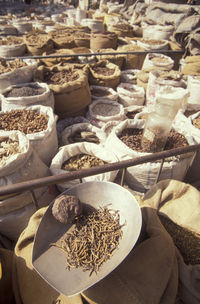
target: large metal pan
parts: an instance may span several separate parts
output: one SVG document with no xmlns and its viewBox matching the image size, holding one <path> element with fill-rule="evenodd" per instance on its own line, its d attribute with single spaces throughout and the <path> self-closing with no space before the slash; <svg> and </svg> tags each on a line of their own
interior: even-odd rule
<svg viewBox="0 0 200 304">
<path fill-rule="evenodd" d="M 50 204 L 43 217 L 37 230 L 33 246 L 32 263 L 34 268 L 44 280 L 60 293 L 61 293 L 67 296 L 73 296 L 87 289 L 101 280 L 116 268 L 125 258 L 133 248 L 139 236 L 142 223 L 141 211 L 138 203 L 134 196 L 129 191 L 115 183 L 107 182 L 86 182 L 78 185 L 62 193 L 62 194 L 75 195 L 79 198 L 80 201 L 89 205 L 95 208 L 99 208 L 101 206 L 105 206 L 109 204 L 109 208 L 116 210 L 119 210 L 120 218 L 120 224 L 127 223 L 122 227 L 123 235 L 118 247 L 113 253 L 110 259 L 103 264 L 97 274 L 95 272 L 89 277 L 89 271 L 83 272 L 82 268 L 68 270 L 66 267 L 66 253 L 60 249 L 50 244 L 58 241 L 69 229 L 73 229 L 73 225 L 69 224 L 62 224 L 55 219 L 52 214 L 52 206 L 54 201 Z"/>
</svg>

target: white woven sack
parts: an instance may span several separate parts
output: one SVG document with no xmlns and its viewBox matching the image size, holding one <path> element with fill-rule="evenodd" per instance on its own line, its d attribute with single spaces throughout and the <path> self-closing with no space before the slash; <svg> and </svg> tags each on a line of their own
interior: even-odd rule
<svg viewBox="0 0 200 304">
<path fill-rule="evenodd" d="M 147 54 L 143 63 L 142 70 L 148 69 L 148 70 L 152 68 L 159 70 L 160 69 L 164 70 L 169 71 L 173 68 L 174 64 L 174 60 L 171 59 L 171 57 L 161 54 L 155 53 L 150 53 L 152 54 Z M 156 62 L 152 60 L 154 58 L 158 60 Z M 159 61 L 160 58 L 160 63 Z M 163 61 L 164 59 L 164 63 Z"/>
<path fill-rule="evenodd" d="M 165 40 L 169 40 L 170 36 L 172 36 L 172 35 L 174 31 L 174 27 L 171 25 L 160 25 L 156 24 L 158 25 L 152 25 L 144 26 L 143 29 L 143 38 L 145 39 L 149 39 L 150 36 L 152 38 L 150 39 Z"/>
<path fill-rule="evenodd" d="M 157 43 L 153 44 L 150 42 L 148 44 L 148 40 L 152 41 L 152 38 L 145 39 L 145 41 L 141 40 L 137 40 L 137 45 L 141 47 L 146 50 L 150 51 L 151 49 L 151 51 L 162 50 L 168 50 L 169 48 L 169 44 L 167 40 L 160 40 L 156 39 L 157 41 Z M 151 37 L 150 35 L 149 37 Z"/>
<path fill-rule="evenodd" d="M 189 110 L 194 110 L 199 111 L 200 109 L 200 100 L 199 96 L 200 88 L 200 81 L 199 77 L 195 76 L 188 75 L 188 84 L 187 86 L 189 93 L 187 108 Z"/>
<path fill-rule="evenodd" d="M 12 25 L 11 24 L 7 24 L 5 25 L 1 25 L 0 28 L 0 34 L 3 35 L 1 34 L 6 35 L 17 35 L 18 33 L 17 29 Z"/>
<path fill-rule="evenodd" d="M 12 85 L 30 82 L 33 80 L 33 74 L 37 67 L 37 64 L 35 60 L 23 60 L 26 62 L 27 66 L 25 66 L 13 71 L 1 74 L 0 75 L 0 92 L 1 92 L 8 87 Z"/>
<path fill-rule="evenodd" d="M 136 84 L 136 75 L 138 71 L 139 73 L 139 70 L 135 69 L 129 69 L 121 71 L 121 74 L 120 79 L 121 83 L 127 83 Z"/>
<path fill-rule="evenodd" d="M 32 30 L 32 23 L 30 22 L 21 21 L 19 20 L 20 21 L 15 21 L 14 20 L 13 25 L 17 30 L 19 34 L 24 34 Z"/>
<path fill-rule="evenodd" d="M 23 56 L 25 54 L 26 50 L 26 45 L 24 44 L 17 44 L 13 45 L 1 45 L 0 48 L 0 57 L 14 57 Z"/>
<path fill-rule="evenodd" d="M 89 106 L 89 110 L 86 116 L 87 119 L 93 124 L 99 127 L 103 127 L 107 122 L 116 120 L 120 121 L 124 120 L 125 116 L 124 111 L 124 107 L 120 104 L 113 101 L 102 99 L 100 99 L 93 102 Z M 116 113 L 112 115 L 106 115 L 102 106 L 102 112 L 99 114 L 94 113 L 94 109 L 96 105 L 103 104 L 104 104 L 108 105 L 113 106 L 114 109 L 117 109 L 117 113 Z"/>
<path fill-rule="evenodd" d="M 143 156 L 150 154 L 148 153 L 138 152 L 133 150 L 123 143 L 118 137 L 122 130 L 126 128 L 134 128 L 143 129 L 145 124 L 144 120 L 125 120 L 112 130 L 105 143 L 105 146 L 108 150 L 115 151 L 116 154 L 120 161 L 125 160 L 132 159 Z M 160 167 L 161 161 L 151 162 L 127 168 L 127 171 L 125 179 L 128 185 L 133 189 L 140 192 L 143 192 L 150 188 L 155 182 Z M 192 154 L 179 157 L 173 157 L 169 159 L 164 163 L 161 175 L 160 176 L 160 180 L 167 179 L 172 179 L 183 180 L 192 159 Z M 196 143 L 193 137 L 184 131 L 181 132 L 187 139 L 189 144 L 194 144 Z M 177 131 L 181 134 L 180 130 Z"/>
<path fill-rule="evenodd" d="M 76 143 L 69 145 L 64 146 L 60 148 L 58 153 L 56 154 L 51 163 L 50 168 L 52 175 L 58 175 L 70 172 L 65 170 L 61 169 L 63 163 L 73 156 L 81 154 L 88 154 L 96 157 L 108 163 L 116 162 L 119 160 L 114 153 L 106 150 L 103 146 L 92 143 L 83 142 L 81 143 Z M 82 182 L 95 181 L 114 181 L 115 178 L 118 172 L 118 170 L 108 172 L 87 177 L 82 178 Z M 81 182 L 77 179 L 66 182 L 57 185 L 59 190 L 62 192 L 65 190 Z"/>
<path fill-rule="evenodd" d="M 3 90 L 0 96 L 1 102 L 1 107 L 2 111 L 8 111 L 12 109 L 24 109 L 28 106 L 37 105 L 41 105 L 51 107 L 54 111 L 54 105 L 55 103 L 54 96 L 53 92 L 49 89 L 49 87 L 46 83 L 42 83 L 36 82 L 34 83 L 27 83 L 15 85 L 12 86 L 7 88 L 8 89 Z M 26 86 L 35 86 L 40 87 L 45 89 L 45 90 L 41 95 L 14 97 L 5 97 L 5 96 L 8 92 L 14 88 L 19 88 Z"/>
<path fill-rule="evenodd" d="M 105 141 L 105 133 L 100 129 L 89 123 L 77 123 L 79 124 L 72 125 L 68 127 L 63 130 L 61 136 L 60 145 L 62 146 L 70 144 L 69 137 L 72 136 L 78 131 L 87 131 L 94 132 L 97 137 L 99 140 L 99 144 L 103 145 Z"/>
<path fill-rule="evenodd" d="M 30 218 L 37 210 L 32 198 L 30 192 L 25 192 L 25 193 L 17 195 L 2 201 L 0 201 L 0 233 L 7 237 L 11 240 L 15 242 L 17 241 L 20 235 L 25 228 L 28 224 Z M 34 192 L 37 199 L 38 207 L 41 208 L 49 205 L 55 197 L 55 195 L 49 193 L 49 188 L 42 188 L 42 190 L 40 189 L 35 190 Z"/>
<path fill-rule="evenodd" d="M 149 73 L 149 77 L 147 85 L 146 96 L 146 104 L 149 108 L 150 107 L 155 104 L 156 98 L 156 92 L 161 88 L 165 86 L 177 87 L 177 90 L 179 87 L 182 88 L 184 87 L 184 83 L 183 80 L 177 81 L 169 80 L 163 80 L 159 78 L 162 72 L 162 71 L 157 70 L 159 71 L 153 71 Z"/>
<path fill-rule="evenodd" d="M 98 86 L 92 85 L 90 87 L 91 92 L 91 96 L 92 100 L 107 99 L 105 100 L 116 101 L 117 103 L 118 99 L 118 93 L 112 88 L 102 86 Z M 106 93 L 106 96 L 96 96 L 92 94 L 92 89 L 97 90 L 101 92 Z"/>
<path fill-rule="evenodd" d="M 48 125 L 46 130 L 40 132 L 29 134 L 26 135 L 30 142 L 32 146 L 36 151 L 43 162 L 47 165 L 49 165 L 52 159 L 56 153 L 58 149 L 58 139 L 56 127 L 57 115 L 55 115 L 52 109 L 52 108 L 39 105 L 34 105 L 36 106 L 31 106 L 26 108 L 26 110 L 37 110 L 40 114 L 47 115 L 48 119 Z"/>
<path fill-rule="evenodd" d="M 125 107 L 127 107 L 133 105 L 143 105 L 145 100 L 145 92 L 144 88 L 133 84 L 127 83 L 120 83 L 117 88 L 117 91 L 119 95 L 119 102 Z"/>
<path fill-rule="evenodd" d="M 41 161 L 34 149 L 30 145 L 28 138 L 25 135 L 18 131 L 0 131 L 0 138 L 2 139 L 6 137 L 10 138 L 11 140 L 15 140 L 19 142 L 20 153 L 16 153 L 8 158 L 1 160 L 0 167 L 0 186 L 4 186 L 21 182 L 47 176 L 49 175 L 49 170 L 47 166 Z"/>
</svg>

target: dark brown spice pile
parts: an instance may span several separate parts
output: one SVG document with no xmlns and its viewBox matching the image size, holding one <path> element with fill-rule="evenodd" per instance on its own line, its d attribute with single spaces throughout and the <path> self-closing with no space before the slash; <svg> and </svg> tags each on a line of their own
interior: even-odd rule
<svg viewBox="0 0 200 304">
<path fill-rule="evenodd" d="M 48 121 L 48 117 L 45 115 L 39 113 L 38 111 L 34 110 L 11 110 L 10 112 L 2 113 L 0 116 L 0 130 L 4 130 L 9 131 L 14 130 L 18 130 L 24 133 L 25 134 L 35 133 L 46 130 L 47 129 Z"/>
<path fill-rule="evenodd" d="M 75 72 L 68 70 L 70 71 L 49 72 L 51 71 L 46 72 L 44 78 L 45 82 L 47 82 L 49 84 L 57 84 L 61 85 L 66 83 L 70 81 L 74 81 L 78 79 L 79 77 L 78 73 L 74 71 Z"/>
<path fill-rule="evenodd" d="M 129 128 L 125 128 L 118 136 L 120 140 L 130 148 L 139 152 L 146 152 L 141 146 L 141 142 L 143 131 L 143 129 Z M 184 136 L 172 129 L 170 132 L 168 139 L 166 143 L 165 148 L 164 150 L 168 150 L 177 148 L 185 146 L 189 146 L 188 145 L 187 141 Z"/>
<path fill-rule="evenodd" d="M 129 112 L 125 115 L 130 119 L 134 119 L 136 114 L 137 114 L 141 112 L 138 110 L 130 112 Z"/>
<path fill-rule="evenodd" d="M 110 95 L 110 93 L 104 90 L 100 90 L 96 89 L 92 88 L 94 89 L 91 89 L 91 94 L 97 97 L 101 97 Z"/>
<path fill-rule="evenodd" d="M 196 264 L 200 264 L 200 235 L 178 225 L 168 218 L 164 217 L 166 216 L 159 215 L 159 217 L 163 225 L 167 231 L 171 236 L 176 246 L 180 251 L 186 264 L 190 264 L 194 265 Z"/>
<path fill-rule="evenodd" d="M 44 93 L 45 92 L 45 88 L 40 87 L 24 86 L 25 87 L 15 88 L 11 89 L 7 94 L 4 95 L 7 97 L 24 97 L 40 95 Z"/>
<path fill-rule="evenodd" d="M 115 70 L 114 69 L 106 68 L 108 67 L 95 66 L 97 67 L 93 67 L 93 71 L 98 74 L 104 75 L 105 76 L 109 76 L 113 75 Z"/>
<path fill-rule="evenodd" d="M 85 271 L 90 271 L 89 276 L 91 276 L 93 272 L 97 273 L 103 263 L 109 260 L 114 251 L 119 245 L 120 240 L 122 237 L 122 226 L 119 222 L 120 220 L 119 211 L 110 210 L 106 207 L 100 208 L 88 214 L 84 214 L 77 219 L 74 229 L 70 232 L 66 233 L 60 243 L 55 243 L 51 245 L 61 248 L 66 254 L 66 259 L 67 269 L 79 268 L 80 267 Z"/>
</svg>

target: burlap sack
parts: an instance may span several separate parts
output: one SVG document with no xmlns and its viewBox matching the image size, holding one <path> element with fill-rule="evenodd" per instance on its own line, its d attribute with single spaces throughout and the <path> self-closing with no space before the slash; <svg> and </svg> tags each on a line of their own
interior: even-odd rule
<svg viewBox="0 0 200 304">
<path fill-rule="evenodd" d="M 120 82 L 120 78 L 121 72 L 118 66 L 105 60 L 104 62 L 103 60 L 96 63 L 90 65 L 89 70 L 89 84 L 92 85 L 103 86 L 105 87 L 116 88 Z M 96 68 L 102 68 L 102 69 L 106 68 L 112 70 L 113 70 L 113 72 L 110 76 L 110 74 L 105 74 L 98 72 L 95 71 Z"/>
<path fill-rule="evenodd" d="M 46 208 L 42 208 L 37 212 L 34 215 L 30 220 L 28 226 L 21 235 L 15 248 L 14 258 L 13 265 L 13 288 L 15 296 L 16 304 L 42 304 L 46 303 L 53 304 L 82 304 L 81 296 L 80 295 L 70 298 L 65 297 L 64 295 L 60 294 L 55 290 L 48 285 L 37 273 L 33 268 L 32 263 L 32 252 L 33 244 L 35 233 Z"/>
<path fill-rule="evenodd" d="M 41 55 L 45 52 L 46 52 L 48 53 L 52 51 L 54 47 L 54 43 L 53 42 L 46 33 L 39 31 L 32 31 L 30 32 L 24 36 L 24 41 L 27 47 L 28 52 L 32 55 Z"/>
<path fill-rule="evenodd" d="M 91 304 L 131 304 L 135 303 L 142 304 L 152 303 L 167 304 L 173 303 L 181 304 L 199 304 L 200 300 L 200 290 L 199 286 L 200 278 L 200 265 L 186 265 L 178 250 L 174 245 L 172 239 L 163 226 L 159 218 L 160 212 L 177 223 L 199 233 L 200 231 L 200 195 L 199 191 L 190 185 L 185 183 L 173 180 L 165 180 L 152 187 L 146 194 L 140 202 L 142 210 L 142 216 L 143 224 L 140 236 L 136 246 L 128 256 L 114 271 L 101 281 L 83 293 L 83 297 Z M 83 304 L 80 295 L 70 298 L 60 295 L 43 280 L 33 269 L 31 262 L 33 243 L 35 233 L 46 208 L 42 208 L 35 213 L 30 220 L 28 226 L 21 235 L 15 247 L 12 276 L 13 282 L 13 288 L 17 304 L 42 304 L 46 303 L 53 304 L 57 303 L 64 304 Z"/>
<path fill-rule="evenodd" d="M 57 32 L 56 35 L 53 35 L 52 38 L 51 38 L 54 44 L 55 49 L 68 49 L 72 48 L 76 46 L 74 39 L 74 37 L 72 35 L 60 34 L 60 36 Z"/>
<path fill-rule="evenodd" d="M 54 74 L 61 72 L 66 72 L 73 73 L 78 77 L 74 80 L 70 80 L 65 82 L 61 84 L 52 83 L 47 81 L 49 88 L 53 91 L 55 99 L 55 113 L 61 118 L 76 116 L 82 113 L 91 102 L 91 95 L 89 86 L 88 81 L 88 70 L 86 66 L 81 69 L 76 67 L 76 65 L 71 65 L 67 67 L 54 66 L 50 67 L 41 66 L 35 71 L 34 79 L 46 82 L 45 77 L 50 73 Z"/>
<path fill-rule="evenodd" d="M 90 43 L 90 49 L 95 52 L 98 50 L 108 48 L 116 49 L 117 45 L 117 38 L 118 38 L 117 34 L 111 32 L 99 33 L 101 32 L 94 33 L 96 32 L 92 33 L 91 32 Z"/>
<path fill-rule="evenodd" d="M 127 53 L 125 62 L 123 68 L 124 69 L 141 69 L 145 58 L 146 54 L 128 54 Z M 144 49 L 138 46 L 133 44 L 131 44 L 127 45 L 119 46 L 117 49 L 118 52 L 140 52 L 145 51 Z"/>
<path fill-rule="evenodd" d="M 51 67 L 58 64 L 62 66 L 67 64 L 68 63 L 78 63 L 78 57 L 68 56 L 66 57 L 48 58 L 41 58 L 39 62 L 48 67 Z M 43 53 L 43 56 L 50 55 L 70 55 L 72 53 L 71 49 L 60 49 L 58 50 L 52 50 L 54 51 L 50 53 L 52 54 Z"/>
<path fill-rule="evenodd" d="M 123 55 L 117 54 L 119 55 L 100 55 L 96 56 L 97 60 L 101 61 L 102 60 L 106 60 L 116 65 L 121 69 L 122 69 L 126 56 L 122 54 Z M 100 53 L 110 53 L 115 52 L 115 50 L 110 48 L 108 49 L 103 49 L 97 51 Z"/>
<path fill-rule="evenodd" d="M 109 31 L 116 33 L 118 37 L 134 37 L 134 33 L 133 28 L 130 24 L 124 23 L 117 23 L 119 24 L 114 24 L 110 26 L 108 26 Z"/>
</svg>

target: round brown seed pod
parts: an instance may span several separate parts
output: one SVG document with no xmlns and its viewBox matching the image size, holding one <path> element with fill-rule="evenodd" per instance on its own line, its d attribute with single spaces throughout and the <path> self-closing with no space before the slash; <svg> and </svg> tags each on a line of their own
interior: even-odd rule
<svg viewBox="0 0 200 304">
<path fill-rule="evenodd" d="M 64 223 L 72 223 L 76 217 L 80 215 L 82 211 L 82 206 L 79 200 L 76 196 L 70 195 L 62 195 L 55 199 L 52 209 L 52 213 L 53 215 L 59 222 Z"/>
</svg>

